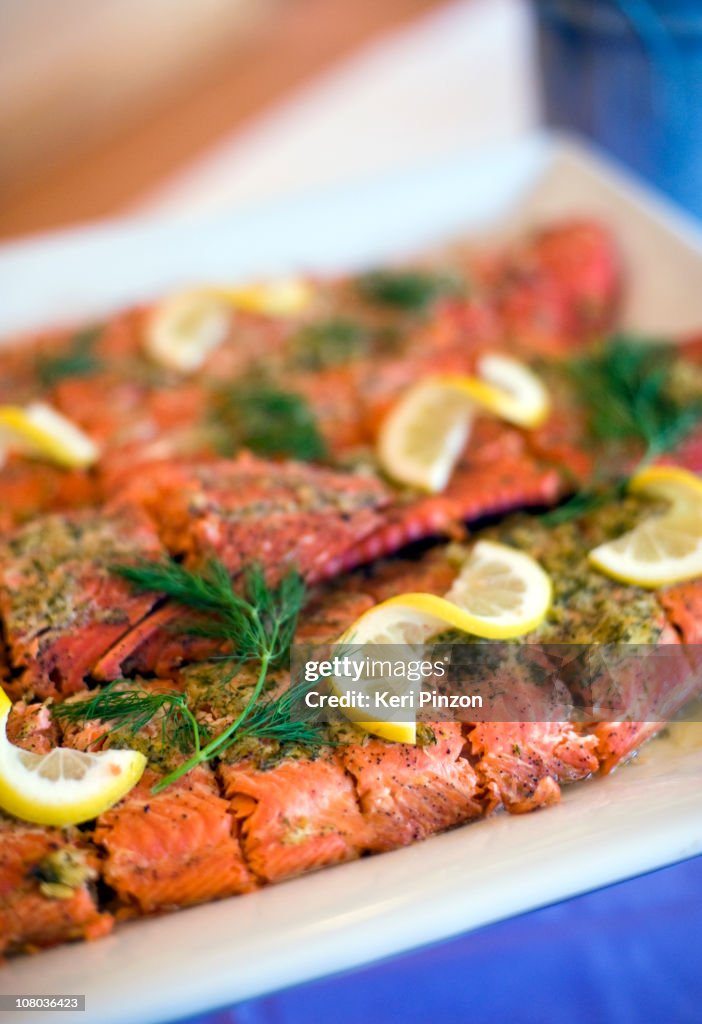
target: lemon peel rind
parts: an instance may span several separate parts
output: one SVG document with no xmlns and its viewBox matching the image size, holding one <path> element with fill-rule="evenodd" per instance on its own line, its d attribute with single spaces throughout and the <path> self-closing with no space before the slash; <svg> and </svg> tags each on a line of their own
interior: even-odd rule
<svg viewBox="0 0 702 1024">
<path fill-rule="evenodd" d="M 113 781 L 108 778 L 109 786 L 104 787 L 102 800 L 93 791 L 87 797 L 56 802 L 47 802 L 29 796 L 7 778 L 9 772 L 33 774 L 18 760 L 22 751 L 9 742 L 6 736 L 7 722 L 12 704 L 6 694 L 0 688 L 0 809 L 19 819 L 30 823 L 56 827 L 78 825 L 93 819 L 113 806 L 137 784 L 145 769 L 148 759 L 142 754 L 133 750 L 113 751 L 91 756 L 110 758 L 105 767 L 111 775 L 116 767 L 118 771 Z M 80 780 L 63 780 L 62 785 L 74 789 L 80 785 Z"/>
</svg>

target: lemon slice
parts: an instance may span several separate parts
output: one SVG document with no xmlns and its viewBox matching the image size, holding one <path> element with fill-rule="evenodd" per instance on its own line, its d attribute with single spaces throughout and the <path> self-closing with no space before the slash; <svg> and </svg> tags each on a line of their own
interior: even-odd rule
<svg viewBox="0 0 702 1024">
<path fill-rule="evenodd" d="M 542 382 L 527 366 L 509 357 L 491 353 L 480 358 L 477 364 L 478 375 L 443 375 L 436 378 L 437 382 L 463 395 L 478 407 L 520 427 L 535 428 L 545 421 L 550 409 L 549 396 Z"/>
<path fill-rule="evenodd" d="M 702 576 L 702 482 L 694 474 L 678 467 L 651 467 L 635 475 L 629 483 L 629 492 L 668 501 L 671 509 L 643 521 L 630 531 L 613 541 L 599 545 L 589 553 L 589 560 L 597 569 L 616 580 L 650 589 Z"/>
<path fill-rule="evenodd" d="M 42 458 L 67 468 L 84 468 L 93 464 L 98 459 L 99 451 L 93 440 L 68 419 L 47 404 L 36 402 L 23 407 L 17 406 L 0 406 L 0 446 L 21 451 L 33 457 Z"/>
<path fill-rule="evenodd" d="M 457 577 L 446 595 L 446 599 L 459 607 L 465 616 L 470 617 L 471 625 L 464 630 L 484 638 L 503 640 L 525 635 L 538 627 L 544 619 L 552 603 L 552 586 L 550 578 L 538 562 L 529 555 L 504 544 L 491 541 L 478 541 L 472 548 Z"/>
<path fill-rule="evenodd" d="M 232 310 L 282 317 L 294 315 L 306 308 L 312 298 L 312 290 L 306 282 L 298 279 L 283 279 L 276 281 L 239 287 L 211 286 L 188 290 L 171 296 L 156 307 L 147 322 L 144 343 L 147 354 L 158 364 L 181 373 L 192 373 L 200 368 L 210 352 L 219 346 L 227 337 L 230 331 Z"/>
<path fill-rule="evenodd" d="M 628 488 L 630 493 L 667 501 L 672 505 L 671 511 L 680 512 L 702 509 L 702 480 L 689 470 L 675 466 L 653 466 L 644 469 L 633 475 L 629 481 Z"/>
<path fill-rule="evenodd" d="M 430 377 L 413 386 L 392 409 L 382 424 L 378 439 L 377 451 L 381 466 L 395 480 L 434 493 L 445 489 L 456 463 L 468 440 L 476 411 L 488 412 L 521 427 L 534 428 L 544 421 L 550 409 L 548 393 L 539 379 L 528 367 L 506 356 L 486 354 L 478 362 L 478 376 L 449 374 Z"/>
<path fill-rule="evenodd" d="M 403 645 L 411 656 L 416 656 L 418 646 L 450 627 L 482 638 L 509 639 L 528 634 L 544 620 L 552 600 L 552 585 L 549 577 L 535 560 L 525 553 L 496 542 L 480 541 L 474 545 L 459 574 L 445 597 L 424 593 L 407 593 L 395 596 L 368 610 L 340 637 L 339 644 L 351 648 L 356 658 L 367 645 Z M 365 713 L 353 707 L 343 712 L 365 731 L 394 741 L 412 743 L 416 740 L 416 722 L 367 720 Z M 372 696 L 380 684 L 393 690 L 393 680 L 385 678 L 379 681 L 371 678 L 354 683 Z M 394 680 L 396 692 L 409 692 L 404 679 Z"/>
<path fill-rule="evenodd" d="M 202 366 L 208 354 L 226 340 L 230 327 L 230 313 L 226 300 L 205 290 L 195 290 L 177 294 L 165 300 L 155 308 L 147 322 L 144 343 L 147 354 L 158 364 L 181 373 L 194 372 Z"/>
<path fill-rule="evenodd" d="M 139 780 L 146 765 L 146 758 L 140 753 L 130 750 L 113 750 L 92 754 L 59 747 L 44 755 L 35 754 L 13 745 L 7 739 L 6 728 L 11 702 L 0 688 L 0 808 L 19 819 L 44 825 L 63 826 L 79 824 L 94 818 L 118 802 Z"/>
<path fill-rule="evenodd" d="M 382 424 L 377 449 L 381 467 L 396 481 L 433 493 L 440 492 L 446 487 L 454 467 L 469 438 L 474 417 L 473 406 L 461 393 L 450 387 L 446 387 L 434 377 L 413 386 L 391 411 Z"/>
<path fill-rule="evenodd" d="M 279 317 L 293 316 L 305 310 L 309 305 L 313 296 L 313 290 L 308 282 L 298 278 L 286 278 L 238 287 L 216 287 L 209 290 L 210 294 L 222 299 L 236 309 L 246 312 Z"/>
</svg>

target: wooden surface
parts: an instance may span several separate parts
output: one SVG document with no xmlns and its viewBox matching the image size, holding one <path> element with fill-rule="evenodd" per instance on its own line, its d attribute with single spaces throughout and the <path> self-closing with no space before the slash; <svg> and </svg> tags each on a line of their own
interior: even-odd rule
<svg viewBox="0 0 702 1024">
<path fill-rule="evenodd" d="M 10 237 L 109 215 L 129 205 L 229 134 L 359 46 L 438 4 L 433 0 L 284 0 L 266 25 L 261 25 L 253 37 L 231 54 L 225 54 L 158 103 L 134 114 L 93 146 L 58 153 L 51 161 L 32 169 L 4 188 L 0 206 L 0 237 Z"/>
</svg>

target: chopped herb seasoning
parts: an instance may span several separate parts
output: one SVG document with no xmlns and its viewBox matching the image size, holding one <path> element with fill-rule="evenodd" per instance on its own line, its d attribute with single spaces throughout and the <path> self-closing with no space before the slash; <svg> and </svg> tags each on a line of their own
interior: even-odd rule
<svg viewBox="0 0 702 1024">
<path fill-rule="evenodd" d="M 307 325 L 293 338 L 291 345 L 291 354 L 294 365 L 306 370 L 320 370 L 333 366 L 341 365 L 368 355 L 370 341 L 369 332 L 361 325 L 350 320 L 340 319 L 332 319 Z"/>
<path fill-rule="evenodd" d="M 259 455 L 273 457 L 288 457 L 302 461 L 321 461 L 327 456 L 327 447 L 320 433 L 315 416 L 303 396 L 282 389 L 271 383 L 256 380 L 241 382 L 219 390 L 213 396 L 212 416 L 218 433 L 218 449 L 221 455 L 229 456 L 244 447 Z"/>
</svg>

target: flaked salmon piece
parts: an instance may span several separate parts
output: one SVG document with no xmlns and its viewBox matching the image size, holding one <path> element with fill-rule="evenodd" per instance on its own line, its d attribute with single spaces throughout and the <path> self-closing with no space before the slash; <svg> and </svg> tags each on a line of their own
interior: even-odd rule
<svg viewBox="0 0 702 1024">
<path fill-rule="evenodd" d="M 332 750 L 323 749 L 319 756 L 312 756 L 306 748 L 265 739 L 249 740 L 244 738 L 226 752 L 217 768 L 218 777 L 233 814 L 240 823 L 240 838 L 244 857 L 254 875 L 261 881 L 277 881 L 358 857 L 367 846 L 366 828 L 357 803 L 353 782 L 337 761 Z M 255 667 L 243 666 L 239 670 L 221 661 L 184 668 L 179 678 L 200 723 L 213 735 L 217 735 L 239 715 L 249 698 L 257 676 Z M 267 682 L 265 697 L 269 698 L 282 693 L 289 683 L 288 672 L 276 671 Z"/>
<path fill-rule="evenodd" d="M 76 830 L 55 830 L 13 821 L 0 814 L 0 956 L 33 950 L 79 939 L 96 939 L 108 933 L 113 925 L 112 915 L 99 911 L 91 883 L 97 876 L 97 859 L 94 851 Z"/>
<path fill-rule="evenodd" d="M 37 519 L 15 531 L 0 547 L 0 604 L 11 667 L 22 674 L 8 685 L 11 696 L 35 695 L 40 698 L 65 696 L 79 689 L 97 661 L 154 603 L 155 595 L 135 595 L 126 583 L 109 570 L 113 562 L 132 561 L 140 557 L 161 557 L 162 548 L 149 520 L 136 508 L 126 508 L 114 513 L 78 512 L 71 515 L 55 515 Z"/>
<path fill-rule="evenodd" d="M 293 462 L 272 463 L 244 453 L 236 459 L 187 465 L 168 463 L 152 466 L 148 475 L 139 475 L 124 492 L 123 499 L 141 506 L 153 517 L 167 550 L 196 563 L 216 554 L 234 575 L 253 561 L 262 565 L 275 578 L 294 566 L 308 581 L 323 577 L 327 564 L 381 524 L 380 509 L 390 500 L 387 488 L 372 476 L 334 471 Z M 265 521 L 265 535 L 260 529 Z"/>
<path fill-rule="evenodd" d="M 77 723 L 62 721 L 62 744 L 85 752 L 125 746 L 143 752 L 150 764 L 138 785 L 120 803 L 97 819 L 94 841 L 107 852 L 102 874 L 106 882 L 115 889 L 122 907 L 146 913 L 185 906 L 251 890 L 255 885 L 242 857 L 236 819 L 229 813 L 228 802 L 220 797 L 214 774 L 208 766 L 201 765 L 157 795 L 151 793 L 152 786 L 165 773 L 180 765 L 188 753 L 179 751 L 166 739 L 162 714 L 158 714 L 136 733 L 112 728 L 109 723 L 90 720 Z M 115 691 L 143 691 L 147 694 L 183 691 L 179 680 L 124 680 L 115 687 Z M 71 704 L 90 699 L 93 693 L 87 690 L 68 699 Z"/>
<path fill-rule="evenodd" d="M 459 723 L 447 722 L 431 725 L 432 740 L 421 747 L 375 739 L 339 747 L 337 757 L 354 780 L 363 816 L 369 832 L 368 849 L 377 852 L 392 850 L 478 818 L 496 804 L 481 784 L 470 762 L 462 756 L 464 741 Z"/>
<path fill-rule="evenodd" d="M 592 728 L 592 734 L 597 742 L 596 748 L 601 772 L 606 775 L 634 755 L 646 741 L 653 738 L 666 725 L 666 721 L 648 722 L 624 721 L 609 721 L 595 724 Z"/>
<path fill-rule="evenodd" d="M 695 607 L 702 604 L 702 585 L 696 580 L 661 589 L 656 596 L 668 623 L 659 636 L 658 644 L 666 645 L 665 657 L 649 657 L 639 669 L 636 661 L 611 670 L 617 679 L 617 690 L 625 694 L 629 691 L 627 702 L 630 712 L 623 721 L 604 721 L 592 726 L 592 733 L 597 737 L 601 771 L 606 774 L 634 755 L 645 742 L 657 735 L 688 702 L 702 695 L 702 654 L 698 646 L 701 634 Z"/>
<path fill-rule="evenodd" d="M 580 733 L 573 725 L 564 722 L 530 723 L 483 722 L 467 728 L 467 740 L 473 755 L 477 777 L 485 787 L 497 792 L 506 809 L 511 813 L 523 813 L 558 802 L 560 798 L 560 783 L 574 782 L 594 773 L 599 768 L 597 739 L 592 735 Z"/>
<path fill-rule="evenodd" d="M 237 835 L 237 824 L 230 811 L 228 802 L 220 797 L 213 774 L 207 766 L 200 766 L 155 796 L 149 791 L 160 776 L 148 768 L 138 786 L 120 803 L 97 819 L 93 841 L 106 852 L 102 870 L 104 880 L 114 889 L 121 904 L 145 913 L 187 906 L 253 890 L 255 883 L 243 859 Z"/>
<path fill-rule="evenodd" d="M 702 586 L 699 580 L 692 580 L 663 588 L 657 592 L 658 600 L 664 611 L 670 624 L 678 633 L 684 644 L 692 645 L 702 643 Z"/>
<path fill-rule="evenodd" d="M 162 710 L 136 732 L 125 727 L 94 719 L 73 720 L 58 713 L 53 716 L 57 723 L 59 745 L 86 752 L 96 752 L 107 748 L 136 749 L 146 756 L 151 766 L 164 774 L 183 763 L 185 754 L 169 742 L 164 732 L 164 716 Z M 139 677 L 120 681 L 114 684 L 112 692 L 151 695 L 181 693 L 182 687 L 178 679 L 143 679 Z M 62 707 L 79 705 L 95 696 L 96 691 L 85 689 L 70 696 L 62 703 Z"/>
<path fill-rule="evenodd" d="M 220 764 L 218 772 L 233 813 L 240 819 L 242 850 L 251 869 L 259 879 L 269 882 L 278 881 L 327 866 L 355 859 L 369 846 L 369 835 L 365 820 L 359 809 L 352 780 L 331 755 L 323 755 L 313 760 L 307 758 L 287 759 L 267 770 L 243 762 L 238 764 Z"/>
<path fill-rule="evenodd" d="M 39 754 L 46 754 L 54 747 L 58 745 L 59 737 L 59 732 L 56 724 L 52 717 L 50 702 L 37 703 L 29 704 L 20 700 L 13 703 L 7 722 L 7 736 L 10 742 L 31 752 Z"/>
</svg>

